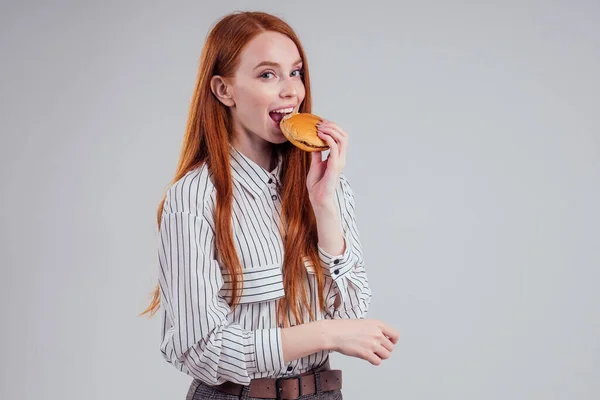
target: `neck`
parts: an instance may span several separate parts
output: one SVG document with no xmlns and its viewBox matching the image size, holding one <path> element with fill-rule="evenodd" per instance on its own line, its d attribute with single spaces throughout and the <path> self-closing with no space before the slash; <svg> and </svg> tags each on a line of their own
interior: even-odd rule
<svg viewBox="0 0 600 400">
<path fill-rule="evenodd" d="M 232 139 L 232 146 L 236 148 L 241 153 L 266 170 L 271 172 L 276 166 L 276 161 L 274 147 L 275 145 L 255 136 L 254 140 L 248 135 L 235 135 Z"/>
</svg>

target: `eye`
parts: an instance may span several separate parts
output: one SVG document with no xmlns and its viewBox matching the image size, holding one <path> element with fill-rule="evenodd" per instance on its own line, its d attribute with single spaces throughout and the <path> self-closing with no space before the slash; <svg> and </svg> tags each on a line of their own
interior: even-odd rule
<svg viewBox="0 0 600 400">
<path fill-rule="evenodd" d="M 292 73 L 296 72 L 298 74 L 295 76 L 302 76 L 304 75 L 304 71 L 302 69 L 298 69 L 292 72 Z"/>
<path fill-rule="evenodd" d="M 274 73 L 270 71 L 265 71 L 267 72 L 263 72 L 260 76 L 262 78 L 269 79 L 269 76 L 266 76 L 270 74 L 270 75 L 274 75 Z"/>
</svg>

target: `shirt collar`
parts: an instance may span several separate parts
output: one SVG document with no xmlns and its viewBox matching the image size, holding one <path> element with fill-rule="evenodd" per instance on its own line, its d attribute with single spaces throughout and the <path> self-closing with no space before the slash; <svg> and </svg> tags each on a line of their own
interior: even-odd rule
<svg viewBox="0 0 600 400">
<path fill-rule="evenodd" d="M 229 151 L 231 158 L 231 165 L 232 177 L 243 186 L 247 189 L 255 196 L 259 196 L 272 185 L 281 186 L 281 173 L 283 156 L 277 151 L 277 164 L 274 170 L 269 172 L 261 166 L 257 164 L 230 144 Z"/>
</svg>

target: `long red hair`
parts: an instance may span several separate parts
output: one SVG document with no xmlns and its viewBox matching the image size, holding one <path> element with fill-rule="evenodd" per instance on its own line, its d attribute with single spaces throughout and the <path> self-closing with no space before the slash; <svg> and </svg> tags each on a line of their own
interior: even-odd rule
<svg viewBox="0 0 600 400">
<path fill-rule="evenodd" d="M 292 28 L 278 17 L 262 12 L 235 12 L 224 17 L 214 26 L 207 37 L 202 53 L 195 88 L 191 102 L 182 148 L 173 184 L 191 170 L 205 163 L 212 172 L 216 193 L 216 247 L 221 259 L 232 279 L 233 293 L 230 305 L 233 309 L 237 306 L 243 284 L 242 267 L 235 249 L 232 226 L 233 185 L 229 162 L 229 143 L 233 134 L 231 117 L 228 110 L 213 94 L 210 87 L 210 80 L 213 75 L 232 77 L 237 67 L 242 50 L 249 41 L 262 32 L 273 31 L 286 35 L 294 42 L 303 61 L 305 96 L 299 112 L 311 112 L 311 97 L 309 71 L 304 49 Z M 306 186 L 306 181 L 311 159 L 310 153 L 304 152 L 285 141 L 279 148 L 283 155 L 281 200 L 284 231 L 284 246 L 283 277 L 285 296 L 278 301 L 278 322 L 289 327 L 287 315 L 289 310 L 297 323 L 304 322 L 302 309 L 307 309 L 311 320 L 316 319 L 309 304 L 306 286 L 307 273 L 303 257 L 308 258 L 312 263 L 318 287 L 320 309 L 325 311 L 325 301 L 323 293 L 324 275 L 319 265 L 317 243 L 318 239 L 316 221 Z M 160 290 L 158 284 L 153 292 L 150 306 L 139 315 L 149 313 L 154 316 L 160 306 Z M 166 194 L 158 206 L 157 217 L 159 228 Z"/>
</svg>

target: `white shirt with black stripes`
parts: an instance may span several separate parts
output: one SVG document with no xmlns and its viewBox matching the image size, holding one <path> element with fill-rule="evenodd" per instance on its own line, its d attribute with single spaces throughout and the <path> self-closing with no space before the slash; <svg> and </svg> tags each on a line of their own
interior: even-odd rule
<svg viewBox="0 0 600 400">
<path fill-rule="evenodd" d="M 209 169 L 204 165 L 189 172 L 171 186 L 167 192 L 158 237 L 158 257 L 162 323 L 160 349 L 165 360 L 181 371 L 210 385 L 215 385 L 230 381 L 246 385 L 254 378 L 270 378 L 302 373 L 320 366 L 327 360 L 329 351 L 321 351 L 287 364 L 283 362 L 280 328 L 276 320 L 276 300 L 284 295 L 282 275 L 283 245 L 281 234 L 281 205 L 278 188 L 280 183 L 281 157 L 274 171 L 268 172 L 230 145 L 230 157 L 233 179 L 233 207 L 232 218 L 235 247 L 243 269 L 244 286 L 239 306 L 232 313 L 227 301 L 232 292 L 226 269 L 221 266 L 215 253 L 215 216 L 216 192 Z M 336 194 L 346 246 L 343 254 L 332 255 L 319 248 L 320 267 L 325 273 L 325 290 L 327 313 L 320 313 L 314 267 L 305 259 L 311 307 L 318 319 L 351 318 L 365 318 L 371 297 L 355 216 L 355 197 L 347 177 L 342 174 Z M 334 303 L 338 292 L 342 302 L 336 308 Z"/>
</svg>

